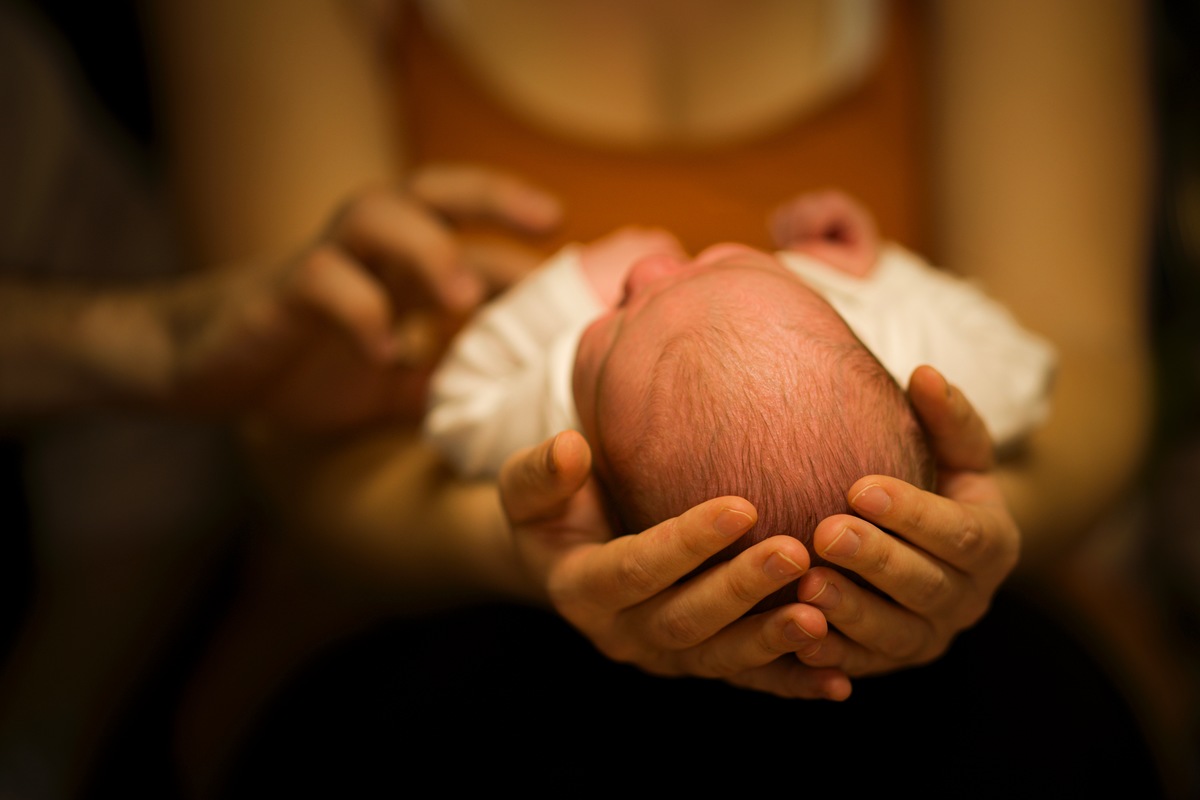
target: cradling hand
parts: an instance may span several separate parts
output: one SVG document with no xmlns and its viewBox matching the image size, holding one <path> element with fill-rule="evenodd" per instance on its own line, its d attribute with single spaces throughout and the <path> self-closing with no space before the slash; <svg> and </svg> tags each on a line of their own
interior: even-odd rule
<svg viewBox="0 0 1200 800">
<path fill-rule="evenodd" d="M 403 188 L 371 188 L 345 202 L 317 238 L 291 258 L 276 264 L 232 266 L 203 276 L 174 293 L 166 308 L 174 357 L 170 388 L 171 400 L 195 410 L 247 412 L 286 426 L 311 431 L 335 430 L 383 419 L 412 418 L 421 414 L 429 373 L 462 319 L 492 291 L 510 282 L 536 263 L 534 255 L 515 246 L 473 244 L 458 236 L 457 223 L 478 219 L 498 221 L 517 234 L 541 233 L 557 223 L 559 212 L 554 198 L 505 174 L 474 167 L 439 165 L 418 170 Z"/>
<path fill-rule="evenodd" d="M 740 497 L 718 497 L 701 504 L 642 533 L 613 538 L 590 472 L 591 454 L 582 435 L 568 430 L 537 446 L 523 450 L 507 460 L 499 477 L 503 507 L 512 527 L 519 558 L 553 607 L 608 657 L 657 675 L 719 678 L 734 685 L 794 698 L 844 699 L 850 692 L 849 680 L 839 669 L 813 668 L 783 655 L 811 647 L 826 638 L 826 620 L 813 607 L 796 603 L 761 614 L 745 615 L 758 601 L 802 575 L 810 563 L 804 546 L 792 536 L 769 537 L 734 557 L 681 582 L 700 565 L 744 534 L 757 520 L 756 508 Z"/>
<path fill-rule="evenodd" d="M 834 568 L 816 567 L 800 579 L 797 598 L 822 610 L 832 628 L 828 638 L 796 653 L 803 663 L 816 667 L 837 667 L 853 677 L 881 673 L 930 662 L 943 655 L 958 634 L 978 622 L 987 611 L 995 593 L 1017 564 L 1021 536 L 993 472 L 993 447 L 984 425 L 965 397 L 930 366 L 915 369 L 908 392 L 930 437 L 939 468 L 937 493 L 923 491 L 896 479 L 883 476 L 864 476 L 849 489 L 848 499 L 859 516 L 837 515 L 822 521 L 815 530 L 813 550 L 838 567 L 858 574 L 883 594 L 868 591 Z"/>
</svg>

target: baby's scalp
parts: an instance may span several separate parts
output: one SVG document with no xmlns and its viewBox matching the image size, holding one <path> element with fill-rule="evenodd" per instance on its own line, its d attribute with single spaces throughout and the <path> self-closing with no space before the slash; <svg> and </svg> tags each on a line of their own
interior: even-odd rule
<svg viewBox="0 0 1200 800">
<path fill-rule="evenodd" d="M 870 473 L 894 474 L 922 486 L 930 482 L 931 464 L 922 434 L 903 391 L 825 301 L 792 275 L 773 275 L 758 269 L 726 269 L 679 286 L 671 302 L 688 302 L 694 314 L 670 317 L 676 322 L 651 340 L 658 349 L 651 368 L 624 375 L 622 355 L 642 345 L 634 335 L 612 349 L 598 406 L 597 471 L 625 531 L 643 530 L 710 497 L 733 494 L 745 497 L 759 507 L 759 525 L 720 557 L 724 558 L 769 535 L 786 532 L 809 544 L 815 523 L 831 514 L 849 512 L 844 492 L 857 478 Z M 770 602 L 783 602 L 783 591 Z"/>
</svg>

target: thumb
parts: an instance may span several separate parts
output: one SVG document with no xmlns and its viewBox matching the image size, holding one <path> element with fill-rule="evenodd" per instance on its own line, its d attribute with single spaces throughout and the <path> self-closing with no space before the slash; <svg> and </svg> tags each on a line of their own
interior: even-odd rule
<svg viewBox="0 0 1200 800">
<path fill-rule="evenodd" d="M 566 430 L 539 444 L 514 453 L 502 465 L 498 480 L 502 504 L 510 524 L 514 526 L 563 515 L 572 499 L 584 485 L 590 475 L 591 461 L 590 449 L 582 435 L 578 431 Z"/>
<path fill-rule="evenodd" d="M 940 468 L 958 470 L 986 471 L 994 467 L 994 445 L 983 420 L 961 391 L 952 385 L 933 367 L 922 365 L 914 369 L 909 384 L 909 396 L 929 437 L 935 458 Z"/>
</svg>

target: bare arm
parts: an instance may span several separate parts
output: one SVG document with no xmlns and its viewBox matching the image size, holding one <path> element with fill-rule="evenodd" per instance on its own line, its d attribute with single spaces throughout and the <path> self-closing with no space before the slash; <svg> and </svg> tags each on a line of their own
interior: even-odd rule
<svg viewBox="0 0 1200 800">
<path fill-rule="evenodd" d="M 543 592 L 518 563 L 494 483 L 456 481 L 433 448 L 421 441 L 411 424 L 370 429 L 352 439 L 333 442 L 277 435 L 265 428 L 251 430 L 256 470 L 294 538 L 287 546 L 298 545 L 358 592 L 367 591 L 402 607 L 460 601 L 472 597 L 500 597 L 541 602 Z"/>
<path fill-rule="evenodd" d="M 939 261 L 980 280 L 988 291 L 1011 308 L 1022 323 L 1050 338 L 1061 355 L 1053 416 L 1023 458 L 1000 466 L 1000 480 L 1024 536 L 1022 568 L 1038 568 L 1080 537 L 1132 480 L 1147 442 L 1149 380 L 1145 310 L 1151 146 L 1143 10 L 1133 1 L 1040 0 L 966 4 L 951 0 L 934 4 L 939 105 L 934 108 Z"/>
<path fill-rule="evenodd" d="M 168 343 L 156 312 L 159 296 L 152 290 L 103 290 L 79 286 L 0 283 L 0 419 L 10 420 L 77 409 L 118 405 L 146 405 L 164 385 Z"/>
</svg>

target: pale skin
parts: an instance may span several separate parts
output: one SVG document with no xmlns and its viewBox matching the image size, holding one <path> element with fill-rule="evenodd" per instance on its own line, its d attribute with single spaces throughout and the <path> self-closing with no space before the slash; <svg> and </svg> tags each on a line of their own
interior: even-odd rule
<svg viewBox="0 0 1200 800">
<path fill-rule="evenodd" d="M 600 649 L 653 670 L 712 675 L 790 696 L 843 695 L 810 683 L 800 692 L 773 660 L 782 652 L 800 652 L 806 662 L 854 677 L 924 663 L 944 652 L 957 632 L 977 620 L 1021 553 L 1029 573 L 1053 563 L 1073 546 L 1131 478 L 1145 438 L 1146 365 L 1140 301 L 1147 167 L 1137 4 L 1062 1 L 994 4 L 931 3 L 936 70 L 935 111 L 934 187 L 941 241 L 934 258 L 978 279 L 1027 326 L 1051 338 L 1062 357 L 1055 415 L 1021 459 L 990 470 L 990 450 L 963 398 L 933 377 L 913 376 L 914 401 L 938 436 L 945 473 L 938 496 L 878 477 L 866 477 L 847 491 L 852 499 L 873 484 L 892 498 L 888 512 L 871 515 L 858 499 L 863 519 L 833 518 L 816 530 L 817 551 L 884 588 L 896 603 L 883 603 L 827 570 L 814 570 L 801 581 L 801 595 L 842 633 L 804 644 L 785 641 L 777 618 L 730 625 L 745 608 L 742 579 L 768 561 L 765 548 L 712 572 L 704 582 L 671 589 L 680 563 L 703 560 L 678 537 L 635 537 L 597 546 L 605 534 L 594 530 L 587 546 L 536 536 L 520 549 L 532 572 L 504 573 L 515 562 L 506 553 L 508 529 L 497 508 L 474 513 L 462 541 L 426 542 L 415 525 L 405 543 L 386 545 L 403 574 L 402 556 L 435 552 L 448 580 L 552 600 Z M 180 194 L 202 262 L 224 262 L 293 245 L 297 232 L 313 229 L 333 202 L 356 186 L 404 173 L 403 155 L 392 146 L 403 139 L 379 98 L 395 96 L 368 30 L 336 3 L 211 3 L 163 4 L 155 17 L 172 97 L 188 98 L 175 109 Z M 332 490 L 323 497 L 362 524 L 364 550 L 382 545 L 386 504 L 361 492 L 342 497 Z M 450 502 L 423 511 L 428 500 L 397 485 L 394 502 L 416 520 L 426 513 L 458 532 Z M 202 68 L 205 43 L 227 31 L 222 68 L 263 82 L 219 81 Z M 349 440 L 339 458 L 303 466 L 304 480 L 334 487 L 330 464 L 351 462 L 354 450 L 375 453 L 373 443 Z M 854 555 L 839 556 L 833 542 L 851 528 L 862 540 Z M 688 608 L 710 607 L 704 622 L 675 613 L 686 595 Z M 269 116 L 256 99 L 266 90 L 277 104 Z M 622 572 L 630 564 L 656 565 L 653 572 Z M 1096 36 L 1073 36 L 1080 18 Z M 873 522 L 902 534 L 904 541 L 884 534 Z M 282 114 L 290 135 L 274 135 Z M 390 474 L 382 458 L 363 460 Z M 665 593 L 648 603 L 647 587 Z M 633 581 L 642 591 L 621 591 Z"/>
</svg>

